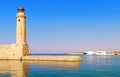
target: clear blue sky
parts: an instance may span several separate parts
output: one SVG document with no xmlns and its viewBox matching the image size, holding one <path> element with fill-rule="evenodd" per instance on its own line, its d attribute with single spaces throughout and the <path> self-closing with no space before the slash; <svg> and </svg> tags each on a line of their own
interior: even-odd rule
<svg viewBox="0 0 120 77">
<path fill-rule="evenodd" d="M 30 47 L 31 52 L 34 53 L 50 53 L 54 52 L 57 53 L 82 51 L 83 50 L 112 50 L 116 51 L 120 50 L 120 0 L 1 0 L 0 3 L 0 43 L 3 44 L 8 44 L 15 43 L 16 25 L 16 17 L 17 9 L 20 5 L 24 6 L 27 17 L 27 41 Z"/>
</svg>

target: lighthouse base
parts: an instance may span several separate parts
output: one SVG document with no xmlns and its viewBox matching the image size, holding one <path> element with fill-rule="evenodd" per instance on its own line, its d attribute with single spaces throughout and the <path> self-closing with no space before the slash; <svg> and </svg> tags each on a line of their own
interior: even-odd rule
<svg viewBox="0 0 120 77">
<path fill-rule="evenodd" d="M 27 44 L 13 44 L 9 45 L 0 45 L 0 59 L 5 59 L 3 60 L 7 59 L 6 60 L 8 59 L 19 60 L 17 59 L 21 60 L 23 56 L 27 56 L 29 53 L 29 49 Z"/>
</svg>

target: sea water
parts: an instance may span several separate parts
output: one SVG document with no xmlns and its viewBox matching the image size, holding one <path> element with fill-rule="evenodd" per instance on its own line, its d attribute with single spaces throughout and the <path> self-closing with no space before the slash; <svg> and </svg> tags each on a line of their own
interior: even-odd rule
<svg viewBox="0 0 120 77">
<path fill-rule="evenodd" d="M 105 56 L 86 55 L 79 55 L 81 56 L 83 60 L 79 62 L 59 62 L 55 61 L 57 62 L 49 61 L 0 61 L 0 77 L 120 77 L 120 56 L 115 55 Z M 53 55 L 56 56 L 60 56 L 58 55 Z"/>
</svg>

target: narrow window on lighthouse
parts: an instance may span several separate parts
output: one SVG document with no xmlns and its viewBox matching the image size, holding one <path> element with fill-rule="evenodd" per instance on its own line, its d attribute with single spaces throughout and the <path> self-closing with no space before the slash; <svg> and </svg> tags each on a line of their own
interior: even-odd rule
<svg viewBox="0 0 120 77">
<path fill-rule="evenodd" d="M 17 20 L 20 22 L 20 19 Z"/>
</svg>

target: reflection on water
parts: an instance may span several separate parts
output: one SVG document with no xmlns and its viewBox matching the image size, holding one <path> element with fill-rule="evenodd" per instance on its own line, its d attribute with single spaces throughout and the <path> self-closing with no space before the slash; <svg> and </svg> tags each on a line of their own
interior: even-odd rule
<svg viewBox="0 0 120 77">
<path fill-rule="evenodd" d="M 10 61 L 6 60 L 8 61 L 3 60 L 5 61 L 0 61 L 0 76 L 11 77 L 26 77 L 26 75 L 28 71 L 29 64 L 25 62 L 17 61 L 12 61 L 14 60 Z"/>
<path fill-rule="evenodd" d="M 80 68 L 81 72 L 79 72 L 80 74 L 80 76 L 85 77 L 120 77 L 120 68 L 119 70 L 120 66 L 120 61 L 119 63 L 120 59 L 120 56 L 112 55 L 103 56 L 91 55 L 84 55 L 86 56 L 82 56 L 83 60 L 80 66 L 82 66 Z M 86 76 L 83 76 L 84 75 Z"/>
<path fill-rule="evenodd" d="M 59 62 L 55 61 L 57 62 L 49 61 L 0 61 L 0 77 L 120 77 L 120 56 L 113 55 L 111 56 L 100 56 L 90 55 L 92 56 L 85 55 L 81 55 L 82 59 L 83 59 L 82 62 Z"/>
<path fill-rule="evenodd" d="M 102 56 L 90 55 L 91 56 L 86 56 L 85 59 L 87 60 L 84 60 L 88 63 L 87 64 L 91 65 L 95 65 L 96 63 L 97 66 L 102 64 L 103 65 L 107 63 L 108 66 L 108 62 L 112 61 L 111 60 L 111 56 L 107 55 L 109 56 Z"/>
<path fill-rule="evenodd" d="M 2 60 L 4 61 L 0 61 L 0 77 L 27 77 L 27 75 L 29 71 L 30 65 L 34 65 L 48 67 L 52 67 L 63 68 L 68 69 L 77 68 L 80 64 L 80 62 L 58 62 L 44 61 L 20 61 L 6 60 Z"/>
</svg>

